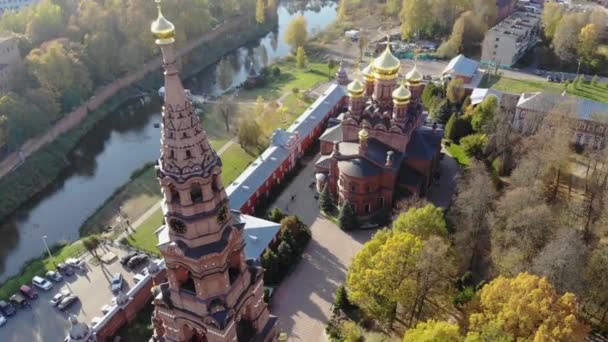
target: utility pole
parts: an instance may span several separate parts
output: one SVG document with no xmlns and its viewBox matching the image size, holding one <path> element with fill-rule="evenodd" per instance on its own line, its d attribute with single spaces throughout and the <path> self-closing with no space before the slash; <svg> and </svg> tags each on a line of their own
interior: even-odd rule
<svg viewBox="0 0 608 342">
<path fill-rule="evenodd" d="M 45 235 L 41 237 L 46 250 L 48 254 L 51 261 L 54 265 L 53 257 L 51 252 L 46 241 L 47 236 Z"/>
</svg>

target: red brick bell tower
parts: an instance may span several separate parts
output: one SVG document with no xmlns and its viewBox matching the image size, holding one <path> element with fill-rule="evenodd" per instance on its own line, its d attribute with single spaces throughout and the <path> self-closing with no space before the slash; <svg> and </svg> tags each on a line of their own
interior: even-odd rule
<svg viewBox="0 0 608 342">
<path fill-rule="evenodd" d="M 244 253 L 243 228 L 244 224 L 233 219 L 221 179 L 222 164 L 220 159 L 209 144 L 206 134 L 178 75 L 174 47 L 175 28 L 173 24 L 163 17 L 158 0 L 159 9 L 158 18 L 150 26 L 163 55 L 165 99 L 162 115 L 161 154 L 156 169 L 164 198 L 162 205 L 165 223 L 158 231 L 159 247 L 167 268 L 168 282 L 159 285 L 156 290 L 154 319 L 155 333 L 153 340 L 158 341 L 271 341 L 275 334 L 274 327 L 276 320 L 270 316 L 263 298 L 263 270 L 246 262 Z"/>
</svg>

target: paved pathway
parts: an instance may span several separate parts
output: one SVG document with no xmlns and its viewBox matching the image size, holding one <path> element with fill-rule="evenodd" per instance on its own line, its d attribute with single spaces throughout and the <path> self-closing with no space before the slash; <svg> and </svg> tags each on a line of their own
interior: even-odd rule
<svg viewBox="0 0 608 342">
<path fill-rule="evenodd" d="M 279 328 L 288 333 L 290 341 L 323 341 L 324 327 L 330 316 L 335 290 L 339 284 L 343 283 L 349 266 L 354 255 L 371 236 L 374 231 L 360 231 L 346 234 L 330 221 L 319 216 L 318 202 L 314 197 L 314 190 L 308 187 L 313 177 L 314 158 L 300 173 L 275 202 L 275 206 L 292 213 L 296 213 L 306 224 L 310 225 L 312 232 L 312 239 L 306 249 L 302 259 L 294 272 L 285 279 L 274 294 L 271 306 L 271 312 L 279 317 Z M 291 195 L 296 193 L 296 198 L 291 202 Z"/>
</svg>

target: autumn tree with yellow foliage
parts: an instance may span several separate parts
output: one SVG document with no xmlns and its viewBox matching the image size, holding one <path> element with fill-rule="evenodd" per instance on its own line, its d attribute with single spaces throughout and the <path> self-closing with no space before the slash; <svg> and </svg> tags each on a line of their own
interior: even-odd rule
<svg viewBox="0 0 608 342">
<path fill-rule="evenodd" d="M 479 293 L 479 309 L 469 317 L 469 334 L 472 338 L 491 328 L 498 327 L 517 341 L 583 341 L 588 332 L 589 328 L 577 319 L 577 301 L 575 295 L 571 293 L 559 294 L 546 278 L 542 278 L 528 273 L 521 273 L 513 278 L 500 276 L 483 287 Z M 471 339 L 468 336 L 467 341 L 482 341 L 482 339 Z"/>
</svg>

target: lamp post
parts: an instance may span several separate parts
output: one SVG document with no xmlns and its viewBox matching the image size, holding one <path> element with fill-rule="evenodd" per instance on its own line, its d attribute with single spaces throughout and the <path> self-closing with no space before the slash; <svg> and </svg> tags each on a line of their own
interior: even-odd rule
<svg viewBox="0 0 608 342">
<path fill-rule="evenodd" d="M 47 236 L 45 235 L 41 237 L 44 244 L 46 250 L 48 254 L 51 261 L 54 265 L 53 257 L 51 252 L 46 241 Z"/>
</svg>

